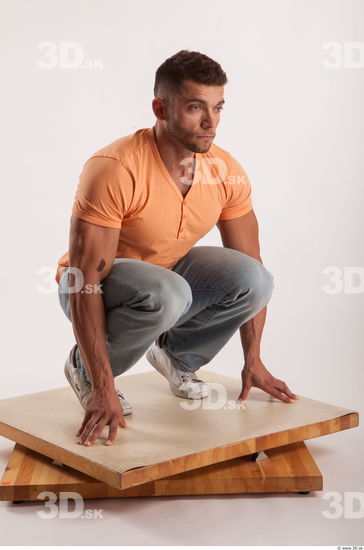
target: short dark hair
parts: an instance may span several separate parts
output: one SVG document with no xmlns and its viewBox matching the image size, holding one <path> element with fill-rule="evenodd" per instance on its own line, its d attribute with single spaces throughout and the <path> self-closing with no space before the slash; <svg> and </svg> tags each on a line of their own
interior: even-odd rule
<svg viewBox="0 0 364 550">
<path fill-rule="evenodd" d="M 228 81 L 226 74 L 218 63 L 209 57 L 197 51 L 181 50 L 164 61 L 156 71 L 154 89 L 154 97 L 164 97 L 178 94 L 183 81 L 188 79 L 200 84 L 220 86 L 225 85 Z"/>
</svg>

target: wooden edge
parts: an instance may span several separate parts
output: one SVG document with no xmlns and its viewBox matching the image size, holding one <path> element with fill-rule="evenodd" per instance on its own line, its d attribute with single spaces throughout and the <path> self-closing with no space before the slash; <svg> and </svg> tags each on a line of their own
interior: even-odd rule
<svg viewBox="0 0 364 550">
<path fill-rule="evenodd" d="M 73 453 L 58 446 L 31 435 L 27 433 L 0 422 L 1 435 L 32 450 L 56 460 L 103 482 L 114 487 L 119 488 L 120 480 L 120 473 L 98 464 L 87 458 L 82 461 L 82 468 L 80 468 L 80 456 Z"/>
<path fill-rule="evenodd" d="M 0 422 L 1 435 L 39 453 L 59 461 L 71 467 L 120 490 L 122 490 L 170 476 L 186 471 L 228 460 L 256 452 L 278 447 L 355 427 L 359 424 L 359 417 L 357 411 L 336 418 L 321 422 L 256 438 L 202 451 L 156 464 L 149 465 L 131 469 L 121 473 L 94 462 L 86 458 L 80 463 L 80 456 L 55 445 Z"/>
<path fill-rule="evenodd" d="M 172 475 L 207 465 L 216 463 L 276 447 L 282 446 L 333 433 L 358 426 L 360 417 L 356 411 L 348 414 L 332 419 L 297 428 L 263 436 L 199 452 L 156 464 L 132 469 L 120 474 L 120 489 L 124 489 L 155 480 L 168 477 Z"/>
<path fill-rule="evenodd" d="M 20 483 L 16 481 L 19 477 L 20 469 L 24 468 L 24 460 L 28 454 L 37 460 L 32 454 L 39 455 L 39 460 L 47 464 L 52 459 L 16 443 L 12 451 L 0 482 L 0 501 L 8 501 L 17 500 L 26 501 L 43 500 L 38 496 L 43 492 L 53 491 L 58 497 L 61 491 L 71 491 L 80 493 L 85 498 L 108 498 L 158 496 L 237 494 L 310 491 L 321 491 L 323 486 L 322 474 L 304 442 L 300 441 L 286 446 L 278 447 L 267 450 L 268 458 L 275 460 L 274 455 L 278 454 L 284 462 L 284 456 L 293 452 L 305 465 L 307 475 L 302 476 L 278 475 L 265 472 L 264 461 L 261 468 L 262 478 L 244 476 L 239 478 L 238 487 L 236 483 L 236 478 L 209 479 L 207 491 L 204 483 L 198 488 L 197 479 L 200 471 L 205 471 L 204 466 L 190 472 L 185 472 L 151 482 L 127 489 L 119 490 L 75 470 L 72 472 L 78 475 L 80 479 L 70 482 L 60 481 L 37 483 L 31 481 Z M 232 459 L 233 467 L 240 458 L 248 463 L 248 455 Z M 9 472 L 17 478 L 11 482 L 6 480 Z"/>
</svg>

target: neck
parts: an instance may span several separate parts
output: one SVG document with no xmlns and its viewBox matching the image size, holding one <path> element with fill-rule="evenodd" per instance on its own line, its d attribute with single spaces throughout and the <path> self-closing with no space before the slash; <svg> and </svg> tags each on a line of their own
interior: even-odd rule
<svg viewBox="0 0 364 550">
<path fill-rule="evenodd" d="M 170 174 L 174 177 L 186 176 L 188 169 L 191 171 L 191 163 L 194 171 L 195 159 L 195 153 L 186 148 L 170 136 L 162 125 L 157 122 L 153 128 L 154 136 L 160 156 Z M 180 162 L 187 158 L 190 160 L 185 164 Z"/>
</svg>

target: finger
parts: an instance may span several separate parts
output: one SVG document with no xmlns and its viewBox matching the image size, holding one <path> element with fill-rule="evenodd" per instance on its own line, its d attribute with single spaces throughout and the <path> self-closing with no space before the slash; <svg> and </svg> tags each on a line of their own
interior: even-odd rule
<svg viewBox="0 0 364 550">
<path fill-rule="evenodd" d="M 112 445 L 114 442 L 116 438 L 118 428 L 118 424 L 121 422 L 119 420 L 119 423 L 117 423 L 113 423 L 110 425 L 108 438 L 106 442 L 105 441 L 105 445 Z"/>
<path fill-rule="evenodd" d="M 287 384 L 280 380 L 278 380 L 279 381 L 276 381 L 279 383 L 274 386 L 280 391 L 285 394 L 291 399 L 297 399 L 298 397 L 288 388 Z"/>
<path fill-rule="evenodd" d="M 79 442 L 77 443 L 82 444 L 83 444 L 88 437 L 91 431 L 93 430 L 99 419 L 96 415 L 93 415 L 89 420 L 80 436 Z"/>
<path fill-rule="evenodd" d="M 247 398 L 249 393 L 252 386 L 250 383 L 244 383 L 242 389 L 242 390 L 238 398 L 238 402 L 241 401 L 245 401 Z"/>
<path fill-rule="evenodd" d="M 264 391 L 266 391 L 273 396 L 276 397 L 282 401 L 289 403 L 291 403 L 292 402 L 290 398 L 289 398 L 281 392 L 272 387 L 270 388 L 268 388 Z"/>
<path fill-rule="evenodd" d="M 122 426 L 120 427 L 126 428 L 127 426 L 124 416 L 123 415 L 119 422 L 119 426 Z"/>
<path fill-rule="evenodd" d="M 76 437 L 79 437 L 83 430 L 85 426 L 87 421 L 89 420 L 90 416 L 90 415 L 86 413 L 85 415 L 82 423 L 81 426 L 76 435 Z"/>
<path fill-rule="evenodd" d="M 284 390 L 284 392 L 287 396 L 293 400 L 296 399 L 298 399 L 298 396 L 295 394 L 286 386 Z"/>
<path fill-rule="evenodd" d="M 285 391 L 286 395 L 287 395 L 292 399 L 298 399 L 299 397 L 290 390 L 286 384 L 285 385 Z"/>
<path fill-rule="evenodd" d="M 93 445 L 93 444 L 99 436 L 101 433 L 106 423 L 106 419 L 101 419 L 97 424 L 97 425 L 90 436 L 86 439 L 85 444 L 87 446 Z"/>
</svg>

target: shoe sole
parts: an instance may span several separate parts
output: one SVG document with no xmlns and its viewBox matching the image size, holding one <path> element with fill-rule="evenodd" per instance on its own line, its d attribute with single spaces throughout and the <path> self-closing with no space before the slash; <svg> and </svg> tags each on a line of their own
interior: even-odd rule
<svg viewBox="0 0 364 550">
<path fill-rule="evenodd" d="M 132 414 L 133 410 L 133 406 L 132 408 L 131 404 L 129 408 L 124 408 L 122 404 L 121 405 L 123 412 L 123 416 L 126 416 Z M 121 401 L 120 402 L 121 404 Z"/>
<path fill-rule="evenodd" d="M 67 359 L 64 369 L 64 372 L 67 379 L 70 385 L 77 397 L 82 407 L 86 410 L 86 408 L 83 404 L 79 395 L 77 391 L 73 386 L 71 382 L 71 379 L 69 375 L 68 368 L 69 360 Z M 123 412 L 123 416 L 126 416 L 133 413 L 133 408 L 126 409 L 121 405 Z"/>
<path fill-rule="evenodd" d="M 68 365 L 69 363 L 67 358 L 67 360 L 64 368 L 64 372 L 67 379 L 71 388 L 72 388 L 80 403 L 82 407 L 86 410 L 85 407 L 82 402 L 80 396 L 77 391 L 73 386 L 68 370 Z"/>
<path fill-rule="evenodd" d="M 153 353 L 152 349 L 149 349 L 146 355 L 146 357 L 150 364 L 161 374 L 166 378 L 169 384 L 171 390 L 176 396 L 188 399 L 201 399 L 208 396 L 208 390 L 205 394 L 193 397 L 191 394 L 186 395 L 186 392 L 180 391 L 174 387 L 170 381 L 163 365 L 160 364 L 160 363 Z"/>
</svg>

